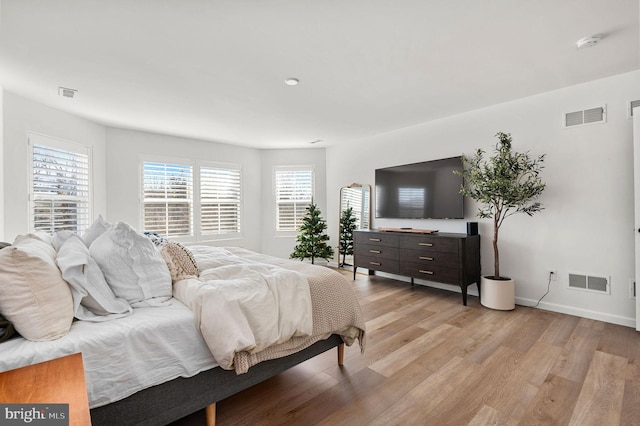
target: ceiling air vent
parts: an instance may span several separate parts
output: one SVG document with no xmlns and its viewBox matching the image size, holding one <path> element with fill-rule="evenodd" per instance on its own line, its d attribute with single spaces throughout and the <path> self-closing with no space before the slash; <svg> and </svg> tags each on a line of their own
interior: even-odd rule
<svg viewBox="0 0 640 426">
<path fill-rule="evenodd" d="M 599 107 L 583 110 L 567 113 L 564 114 L 563 119 L 563 124 L 565 128 L 579 126 L 589 124 L 597 123 L 601 123 L 606 121 L 606 106 Z"/>
<path fill-rule="evenodd" d="M 628 118 L 632 118 L 633 116 L 633 109 L 637 107 L 640 107 L 640 100 L 636 100 L 634 101 L 630 101 L 628 104 L 627 108 Z"/>
<path fill-rule="evenodd" d="M 582 290 L 606 294 L 610 294 L 610 285 L 608 277 L 604 277 L 582 274 L 569 273 L 569 287 L 578 290 Z"/>
</svg>

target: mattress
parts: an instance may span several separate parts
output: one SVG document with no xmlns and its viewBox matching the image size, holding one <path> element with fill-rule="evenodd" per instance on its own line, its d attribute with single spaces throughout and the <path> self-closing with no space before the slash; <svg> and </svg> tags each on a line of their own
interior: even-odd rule
<svg viewBox="0 0 640 426">
<path fill-rule="evenodd" d="M 115 320 L 97 323 L 93 322 L 75 321 L 67 335 L 57 340 L 45 342 L 34 342 L 19 338 L 12 339 L 0 344 L 0 371 L 5 371 L 57 358 L 78 352 L 82 352 L 90 408 L 98 407 L 127 397 L 143 389 L 180 377 L 190 377 L 217 365 L 195 325 L 193 314 L 189 308 L 176 299 L 171 299 L 171 306 L 161 307 L 136 308 L 131 316 Z"/>
</svg>

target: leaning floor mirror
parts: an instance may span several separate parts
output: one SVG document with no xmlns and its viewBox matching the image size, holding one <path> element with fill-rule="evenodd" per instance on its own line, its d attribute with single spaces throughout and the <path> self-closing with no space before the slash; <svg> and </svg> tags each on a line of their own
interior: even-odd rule
<svg viewBox="0 0 640 426">
<path fill-rule="evenodd" d="M 353 231 L 360 229 L 370 229 L 371 195 L 371 185 L 353 183 L 347 186 L 343 186 L 340 190 L 340 219 L 338 245 L 338 262 L 340 267 L 348 266 L 352 266 L 353 252 Z"/>
</svg>

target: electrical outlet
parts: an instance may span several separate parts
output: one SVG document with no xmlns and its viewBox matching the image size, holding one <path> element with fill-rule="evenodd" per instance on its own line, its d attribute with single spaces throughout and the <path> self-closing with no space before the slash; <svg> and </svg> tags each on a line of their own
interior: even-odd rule
<svg viewBox="0 0 640 426">
<path fill-rule="evenodd" d="M 556 281 L 557 279 L 557 270 L 549 270 L 549 277 L 550 281 Z"/>
</svg>

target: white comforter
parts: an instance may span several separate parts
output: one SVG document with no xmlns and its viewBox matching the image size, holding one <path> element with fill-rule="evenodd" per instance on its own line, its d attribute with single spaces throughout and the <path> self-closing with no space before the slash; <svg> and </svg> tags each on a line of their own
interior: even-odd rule
<svg viewBox="0 0 640 426">
<path fill-rule="evenodd" d="M 302 274 L 275 266 L 246 260 L 234 255 L 225 249 L 207 246 L 192 246 L 191 250 L 201 271 L 199 279 L 187 279 L 176 282 L 173 287 L 173 296 L 193 310 L 196 323 L 217 363 L 225 369 L 233 369 L 234 353 L 242 351 L 253 353 L 258 352 L 271 345 L 284 342 L 295 336 L 309 336 L 312 332 L 312 312 L 310 292 L 307 280 Z"/>
</svg>

